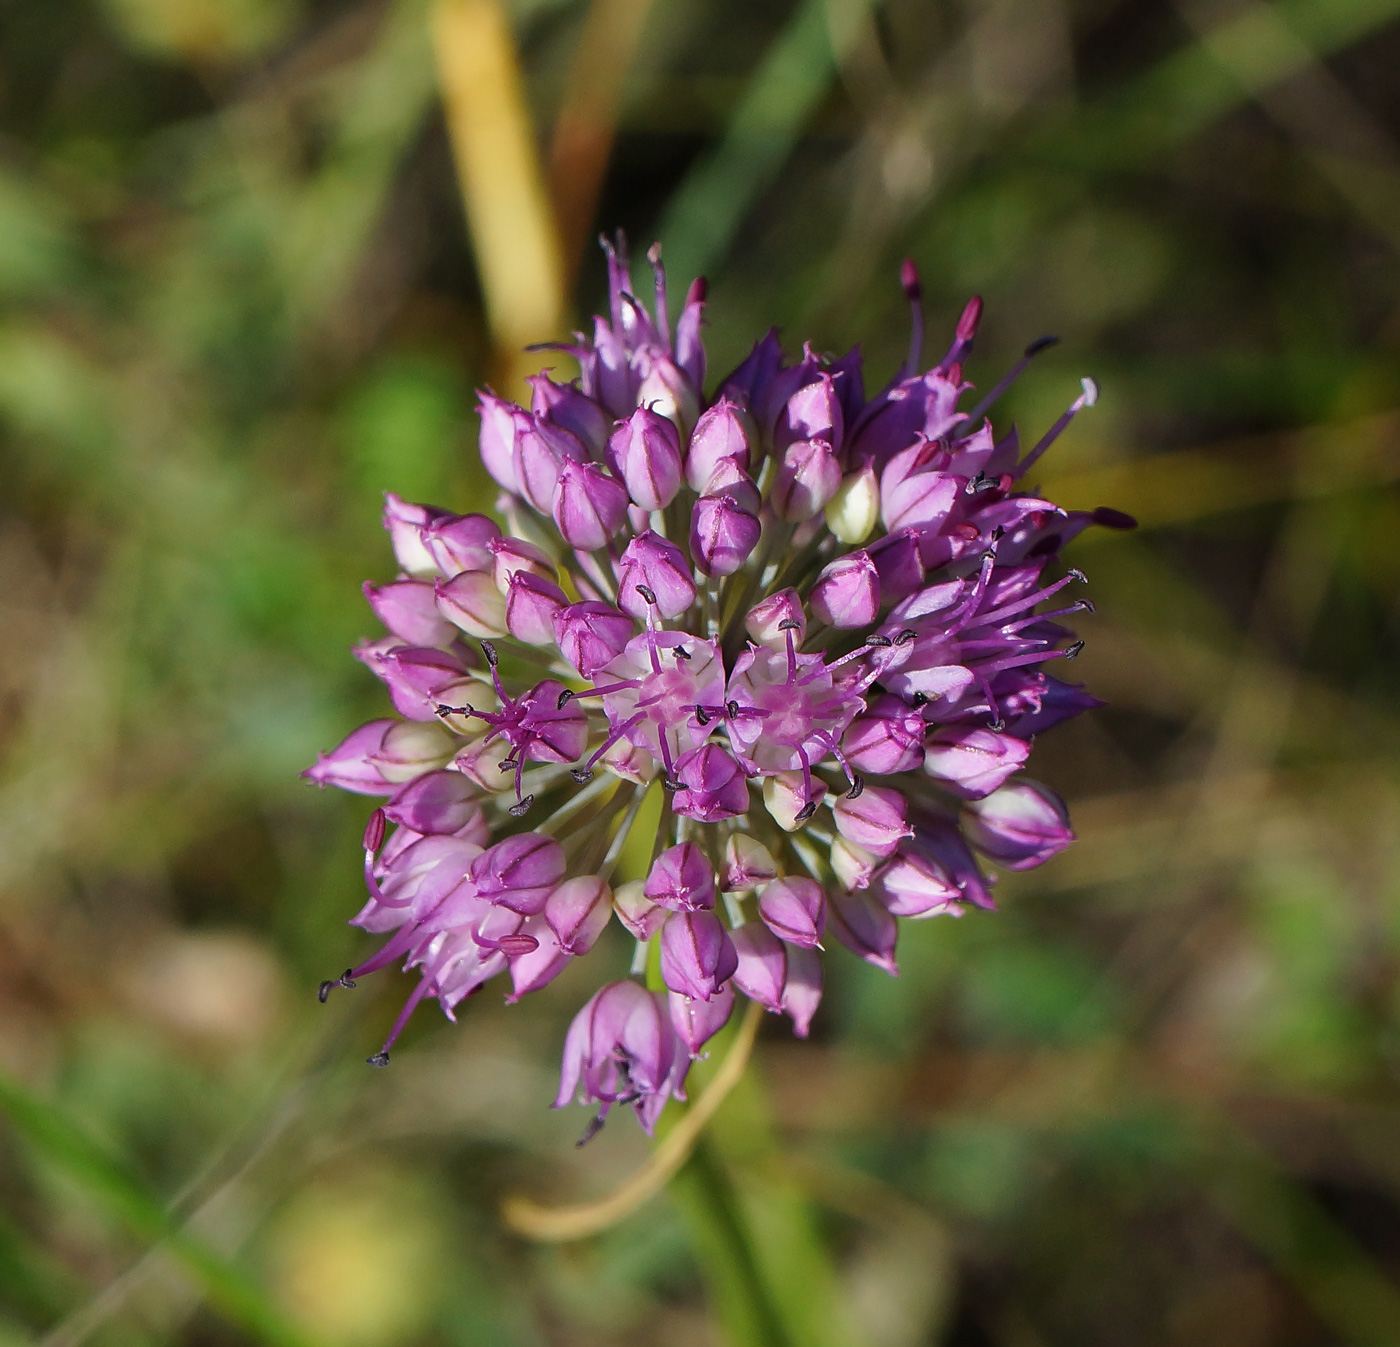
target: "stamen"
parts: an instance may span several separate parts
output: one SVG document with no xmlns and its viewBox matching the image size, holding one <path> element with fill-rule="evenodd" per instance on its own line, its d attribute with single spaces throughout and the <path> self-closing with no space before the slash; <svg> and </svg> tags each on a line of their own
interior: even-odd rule
<svg viewBox="0 0 1400 1347">
<path fill-rule="evenodd" d="M 740 704 L 735 700 L 728 700 L 725 705 L 726 712 L 730 719 L 737 718 L 740 714 Z"/>
<path fill-rule="evenodd" d="M 663 346 L 669 349 L 671 343 L 669 323 L 669 314 L 666 275 L 661 259 L 661 246 L 658 241 L 648 250 L 647 259 L 653 269 L 655 281 L 655 314 L 657 327 Z"/>
<path fill-rule="evenodd" d="M 581 1136 L 575 1144 L 577 1149 L 587 1145 L 601 1131 L 605 1124 L 605 1115 L 601 1112 L 589 1120 Z"/>
<path fill-rule="evenodd" d="M 479 643 L 490 668 L 496 669 L 498 665 L 498 656 L 494 645 L 491 641 L 483 640 Z"/>
<path fill-rule="evenodd" d="M 983 398 L 950 429 L 950 433 L 956 432 L 958 425 L 978 422 L 1024 372 L 1034 358 L 1043 351 L 1057 345 L 1060 339 L 1056 336 L 1044 336 L 1026 346 L 1021 358 L 993 387 Z"/>
<path fill-rule="evenodd" d="M 924 318 L 921 301 L 922 297 L 922 284 L 913 259 L 906 258 L 901 265 L 900 279 L 902 287 L 911 305 L 911 327 L 909 351 L 902 374 L 912 376 L 918 373 L 921 362 L 924 333 Z"/>
<path fill-rule="evenodd" d="M 562 710 L 567 704 L 576 694 L 572 690 L 566 689 L 559 694 L 556 706 L 556 710 Z"/>
<path fill-rule="evenodd" d="M 593 772 L 588 768 L 572 768 L 570 774 L 576 783 L 580 784 L 584 784 L 592 778 Z"/>
<path fill-rule="evenodd" d="M 1018 479 L 1024 476 L 1066 428 L 1082 408 L 1095 406 L 1098 396 L 1097 384 L 1088 377 L 1081 379 L 1082 393 L 1059 418 L 1017 466 L 1013 476 Z"/>
<path fill-rule="evenodd" d="M 805 822 L 815 814 L 817 807 L 817 801 L 809 801 L 795 816 L 795 822 Z"/>
<path fill-rule="evenodd" d="M 318 1000 L 323 1004 L 327 1002 L 331 990 L 336 987 L 343 987 L 351 990 L 357 985 L 352 976 L 354 969 L 347 969 L 339 979 L 321 981 L 318 990 Z"/>
<path fill-rule="evenodd" d="M 702 727 L 707 726 L 711 723 L 711 717 L 709 713 L 703 706 L 696 704 L 694 708 L 694 713 L 697 720 Z"/>
<path fill-rule="evenodd" d="M 905 628 L 898 633 L 893 639 L 893 645 L 901 648 L 907 646 L 917 638 L 917 632 L 911 628 Z"/>
<path fill-rule="evenodd" d="M 928 703 L 930 699 L 927 694 L 921 691 L 917 691 L 912 694 L 911 701 L 913 707 L 919 708 Z"/>
<path fill-rule="evenodd" d="M 534 792 L 526 795 L 508 809 L 507 813 L 516 818 L 521 818 L 528 812 L 535 799 Z"/>
<path fill-rule="evenodd" d="M 378 852 L 383 842 L 386 824 L 386 817 L 382 808 L 376 808 L 370 816 L 363 835 L 363 846 L 365 851 L 372 855 Z"/>
<path fill-rule="evenodd" d="M 681 660 L 689 662 L 692 657 L 690 651 L 685 647 L 679 645 L 673 648 L 674 655 L 679 662 Z"/>
<path fill-rule="evenodd" d="M 656 606 L 657 600 L 656 595 L 652 589 L 644 584 L 638 583 L 635 587 L 637 591 L 642 597 L 648 605 Z"/>
<path fill-rule="evenodd" d="M 859 798 L 865 787 L 865 782 L 862 776 L 855 774 L 852 785 L 844 797 L 848 800 L 853 800 Z"/>
<path fill-rule="evenodd" d="M 390 1059 L 390 1054 L 386 1049 L 381 1051 L 366 1059 L 367 1063 L 373 1067 L 378 1068 L 388 1067 Z"/>
<path fill-rule="evenodd" d="M 449 715 L 461 715 L 469 717 L 477 714 L 469 703 L 460 707 L 453 707 L 438 703 L 435 708 L 435 714 L 440 717 L 445 717 Z"/>
<path fill-rule="evenodd" d="M 1079 640 L 1072 644 L 1063 651 L 1063 657 L 1069 661 L 1077 657 L 1085 647 L 1085 641 Z"/>
</svg>

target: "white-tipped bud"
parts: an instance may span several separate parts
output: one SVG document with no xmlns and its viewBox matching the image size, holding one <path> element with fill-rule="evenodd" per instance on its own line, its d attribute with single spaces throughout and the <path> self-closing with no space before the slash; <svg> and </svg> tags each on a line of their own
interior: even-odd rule
<svg viewBox="0 0 1400 1347">
<path fill-rule="evenodd" d="M 446 619 L 471 636 L 479 638 L 499 637 L 506 634 L 505 601 L 489 573 L 483 572 L 464 572 L 447 582 L 439 580 L 436 584 L 436 596 L 438 609 Z"/>
<path fill-rule="evenodd" d="M 825 517 L 828 527 L 838 540 L 848 545 L 858 545 L 868 538 L 879 518 L 880 510 L 880 496 L 878 482 L 873 466 L 867 465 L 861 469 L 845 476 L 834 497 L 825 507 Z"/>
<path fill-rule="evenodd" d="M 434 723 L 404 721 L 395 724 L 387 731 L 379 749 L 369 758 L 386 781 L 397 784 L 412 780 L 426 772 L 444 767 L 452 754 L 454 739 L 444 728 Z"/>
<path fill-rule="evenodd" d="M 826 786 L 815 777 L 811 779 L 810 796 L 803 774 L 799 771 L 785 771 L 764 779 L 763 794 L 765 806 L 772 817 L 784 831 L 794 832 L 802 828 L 811 817 L 826 792 Z"/>
<path fill-rule="evenodd" d="M 514 770 L 501 767 L 513 752 L 510 742 L 499 734 L 493 738 L 484 733 L 463 746 L 453 763 L 456 769 L 490 792 L 497 793 L 515 787 Z M 477 727 L 483 723 L 477 720 Z"/>
<path fill-rule="evenodd" d="M 864 849 L 842 837 L 838 837 L 831 843 L 830 860 L 833 872 L 847 890 L 863 889 L 868 886 L 874 869 L 881 864 L 880 860 Z"/>
<path fill-rule="evenodd" d="M 733 833 L 728 840 L 720 881 L 723 892 L 741 892 L 752 889 L 777 877 L 779 870 L 770 851 L 762 843 L 745 833 Z"/>
</svg>

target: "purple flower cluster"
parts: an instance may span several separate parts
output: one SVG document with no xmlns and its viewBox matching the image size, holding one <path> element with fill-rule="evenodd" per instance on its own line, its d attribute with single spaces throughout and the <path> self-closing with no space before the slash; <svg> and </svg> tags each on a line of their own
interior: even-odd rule
<svg viewBox="0 0 1400 1347">
<path fill-rule="evenodd" d="M 898 921 L 993 906 L 984 860 L 1017 870 L 1038 866 L 1072 841 L 1065 805 L 1050 789 L 1020 776 L 1035 734 L 1098 703 L 1045 668 L 1081 648 L 1061 620 L 1091 605 L 1064 592 L 1085 577 L 1057 565 L 1061 547 L 1089 524 L 1131 527 L 1117 512 L 1070 513 L 1018 485 L 1095 390 L 1091 382 L 1045 437 L 1023 453 L 1015 429 L 998 439 L 983 414 L 1045 343 L 1039 343 L 971 410 L 958 410 L 981 301 L 968 304 L 944 359 L 922 371 L 919 285 L 910 263 L 902 276 L 915 314 L 910 356 L 890 385 L 867 399 L 858 350 L 836 360 L 805 350 L 790 364 L 771 330 L 707 398 L 701 327 L 706 289 L 694 283 L 672 333 L 658 253 L 651 312 L 632 294 L 625 252 L 608 247 L 611 313 L 568 349 L 582 371 L 572 384 L 535 376 L 530 409 L 482 393 L 480 455 L 502 492 L 496 520 L 388 498 L 384 518 L 401 573 L 365 595 L 388 634 L 355 652 L 385 683 L 398 716 L 365 724 L 305 774 L 314 781 L 385 799 L 366 828 L 364 873 L 370 899 L 353 922 L 385 939 L 378 953 L 320 992 L 401 960 L 419 979 L 375 1063 L 381 1065 L 417 1002 L 431 995 L 448 1014 L 497 974 L 509 974 L 512 1000 L 548 983 L 616 918 L 638 943 L 635 972 L 651 969 L 664 994 L 630 980 L 605 985 L 580 1012 L 567 1037 L 559 1102 L 629 1103 L 648 1132 L 668 1097 L 681 1097 L 689 1063 L 732 1014 L 736 989 L 807 1031 L 822 994 L 821 940 L 828 935 L 893 975 Z M 647 796 L 660 796 L 661 817 L 644 879 L 610 884 Z"/>
</svg>

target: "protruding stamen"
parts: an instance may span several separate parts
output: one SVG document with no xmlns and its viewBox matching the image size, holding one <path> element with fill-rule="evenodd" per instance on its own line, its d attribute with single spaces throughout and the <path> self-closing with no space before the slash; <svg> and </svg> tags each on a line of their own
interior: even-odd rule
<svg viewBox="0 0 1400 1347">
<path fill-rule="evenodd" d="M 740 708 L 739 703 L 735 700 L 730 700 L 726 702 L 725 708 L 727 714 L 731 719 L 738 717 L 740 713 Z"/>
<path fill-rule="evenodd" d="M 1067 578 L 1083 583 L 1087 583 L 1087 578 L 1083 571 L 1076 568 L 1071 568 L 1067 573 Z"/>
<path fill-rule="evenodd" d="M 340 978 L 332 980 L 325 980 L 318 987 L 318 1000 L 323 1004 L 327 1002 L 331 990 L 336 987 L 341 987 L 352 990 L 357 984 L 352 977 L 353 969 L 347 968 Z"/>
<path fill-rule="evenodd" d="M 643 584 L 638 583 L 635 587 L 637 591 L 648 605 L 655 606 L 658 602 L 654 591 L 649 587 Z"/>
<path fill-rule="evenodd" d="M 694 712 L 697 721 L 703 727 L 708 726 L 711 722 L 711 715 L 703 706 L 696 704 Z"/>
<path fill-rule="evenodd" d="M 528 812 L 534 801 L 535 797 L 532 792 L 524 796 L 515 804 L 509 807 L 508 812 L 512 817 L 521 818 Z"/>
<path fill-rule="evenodd" d="M 373 1067 L 378 1068 L 388 1067 L 390 1059 L 390 1054 L 386 1049 L 381 1051 L 366 1059 L 367 1063 Z"/>
<path fill-rule="evenodd" d="M 584 784 L 591 780 L 594 774 L 592 770 L 586 767 L 580 768 L 572 768 L 570 774 L 577 784 Z"/>
<path fill-rule="evenodd" d="M 1021 358 L 970 411 L 960 418 L 951 429 L 951 433 L 956 431 L 959 425 L 972 424 L 981 419 L 985 414 L 1021 376 L 1034 358 L 1042 352 L 1058 344 L 1060 339 L 1056 336 L 1044 336 L 1026 346 Z"/>
<path fill-rule="evenodd" d="M 848 800 L 854 800 L 860 797 L 864 790 L 865 786 L 864 778 L 858 774 L 853 775 L 852 785 L 844 797 Z"/>
<path fill-rule="evenodd" d="M 917 632 L 911 628 L 905 628 L 898 633 L 893 639 L 893 645 L 901 648 L 907 646 L 917 638 Z"/>
<path fill-rule="evenodd" d="M 1096 612 L 1095 604 L 1091 600 L 1083 599 L 1078 601 L 1075 606 L 1078 610 L 1087 612 L 1091 614 Z"/>
<path fill-rule="evenodd" d="M 363 847 L 366 852 L 371 855 L 378 852 L 383 843 L 386 826 L 386 817 L 382 808 L 376 808 L 370 816 L 363 834 Z"/>
<path fill-rule="evenodd" d="M 690 661 L 692 657 L 689 649 L 682 645 L 678 645 L 672 649 L 675 657 L 678 661 Z"/>
<path fill-rule="evenodd" d="M 603 1128 L 606 1120 L 604 1114 L 600 1112 L 589 1120 L 581 1136 L 575 1144 L 577 1149 L 587 1145 Z"/>
<path fill-rule="evenodd" d="M 481 648 L 490 668 L 496 669 L 498 665 L 498 656 L 493 642 L 485 640 L 480 641 Z"/>
<path fill-rule="evenodd" d="M 1068 660 L 1072 660 L 1078 656 L 1084 648 L 1085 644 L 1084 640 L 1078 640 L 1065 649 L 1063 653 L 1063 657 Z"/>
<path fill-rule="evenodd" d="M 476 714 L 473 707 L 469 704 L 458 707 L 454 707 L 439 703 L 435 708 L 435 714 L 439 717 L 445 717 L 451 715 L 459 715 L 470 717 Z"/>
<path fill-rule="evenodd" d="M 911 325 L 909 350 L 903 373 L 907 376 L 917 375 L 921 364 L 924 333 L 924 317 L 922 307 L 922 284 L 913 259 L 906 258 L 901 265 L 900 274 L 901 285 L 911 306 Z"/>
<path fill-rule="evenodd" d="M 794 817 L 796 822 L 804 822 L 810 819 L 815 814 L 817 807 L 817 801 L 811 800 L 798 811 Z"/>
<path fill-rule="evenodd" d="M 888 637 L 876 634 L 868 637 L 866 643 L 868 647 L 883 648 L 890 648 L 893 644 L 892 640 Z"/>
<path fill-rule="evenodd" d="M 1098 394 L 1097 384 L 1088 377 L 1081 379 L 1082 392 L 1017 466 L 1013 475 L 1018 479 L 1023 477 L 1053 443 L 1082 409 L 1096 405 Z"/>
<path fill-rule="evenodd" d="M 562 710 L 567 704 L 576 694 L 571 690 L 565 689 L 559 695 L 555 709 Z"/>
</svg>

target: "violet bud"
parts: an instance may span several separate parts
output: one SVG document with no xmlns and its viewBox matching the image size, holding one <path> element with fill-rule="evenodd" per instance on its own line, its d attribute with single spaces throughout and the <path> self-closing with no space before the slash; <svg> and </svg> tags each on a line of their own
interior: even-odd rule
<svg viewBox="0 0 1400 1347">
<path fill-rule="evenodd" d="M 950 725 L 939 728 L 929 739 L 925 754 L 925 771 L 951 792 L 965 799 L 978 799 L 1001 787 L 1009 776 L 1020 769 L 1029 754 L 1030 744 L 1025 740 L 983 728 L 961 725 Z"/>
<path fill-rule="evenodd" d="M 854 799 L 843 796 L 833 803 L 833 814 L 838 832 L 849 841 L 880 857 L 887 857 L 893 854 L 901 840 L 913 834 L 907 822 L 907 801 L 901 792 L 884 787 L 866 786 Z"/>
<path fill-rule="evenodd" d="M 400 788 L 384 806 L 384 815 L 392 822 L 424 834 L 452 834 L 467 826 L 480 812 L 475 784 L 459 772 L 448 770 L 437 770 L 417 777 Z"/>
<path fill-rule="evenodd" d="M 451 623 L 444 619 L 437 606 L 433 582 L 425 580 L 405 579 L 377 587 L 367 582 L 362 586 L 362 592 L 376 616 L 391 633 L 411 646 L 433 646 L 447 644 L 455 634 Z"/>
<path fill-rule="evenodd" d="M 555 639 L 564 658 L 585 678 L 592 678 L 597 672 L 623 652 L 627 644 L 637 632 L 633 620 L 610 605 L 599 601 L 586 601 L 563 608 L 554 618 Z"/>
<path fill-rule="evenodd" d="M 676 814 L 709 823 L 746 814 L 750 801 L 748 783 L 743 771 L 731 753 L 718 743 L 707 743 L 684 754 L 674 765 L 681 788 L 673 795 L 672 808 Z"/>
<path fill-rule="evenodd" d="M 509 837 L 489 848 L 472 862 L 471 877 L 482 897 L 527 916 L 542 911 L 551 892 L 564 876 L 566 866 L 563 851 L 555 840 L 541 833 L 528 832 Z"/>
<path fill-rule="evenodd" d="M 706 369 L 706 354 L 701 333 L 708 284 L 704 277 L 696 277 L 689 288 L 682 311 L 677 321 L 674 348 L 677 363 L 688 376 L 694 388 L 703 388 Z"/>
<path fill-rule="evenodd" d="M 964 483 L 962 479 L 952 474 L 924 469 L 906 474 L 902 470 L 908 461 L 905 456 L 914 452 L 906 451 L 894 459 L 887 467 L 881 478 L 881 513 L 887 530 L 892 531 L 908 527 L 935 532 L 943 526 L 958 503 Z"/>
<path fill-rule="evenodd" d="M 715 468 L 705 484 L 701 494 L 705 496 L 725 496 L 738 508 L 758 516 L 762 505 L 762 498 L 754 481 L 735 459 L 723 459 Z"/>
<path fill-rule="evenodd" d="M 959 890 L 964 900 L 984 909 L 995 909 L 995 904 L 991 892 L 994 881 L 983 875 L 956 822 L 940 816 L 921 816 L 914 819 L 915 839 L 908 847 L 923 851 L 939 864 Z"/>
<path fill-rule="evenodd" d="M 490 573 L 467 571 L 447 580 L 436 581 L 435 593 L 438 609 L 451 623 L 469 635 L 479 638 L 490 638 L 507 634 L 505 602 Z"/>
<path fill-rule="evenodd" d="M 636 505 L 647 511 L 663 510 L 675 497 L 681 485 L 681 454 L 679 437 L 673 422 L 643 406 L 614 428 L 608 442 L 608 462 Z"/>
<path fill-rule="evenodd" d="M 500 537 L 500 530 L 493 520 L 479 513 L 459 516 L 446 515 L 422 529 L 422 541 L 437 567 L 447 577 L 467 570 L 482 571 L 492 569 L 492 555 L 487 544 Z"/>
<path fill-rule="evenodd" d="M 741 568 L 761 538 L 761 526 L 756 516 L 740 508 L 726 495 L 701 496 L 696 503 L 692 516 L 690 540 L 691 554 L 697 568 L 707 575 L 730 575 Z"/>
<path fill-rule="evenodd" d="M 737 965 L 737 953 L 728 933 L 712 911 L 678 911 L 672 913 L 662 929 L 660 937 L 660 968 L 662 980 L 669 989 L 695 999 L 711 1000 L 732 976 Z"/>
<path fill-rule="evenodd" d="M 507 536 L 489 541 L 487 545 L 492 557 L 491 574 L 494 584 L 503 597 L 507 591 L 512 576 L 522 570 L 552 582 L 556 580 L 557 572 L 548 554 L 538 545 L 517 537 Z"/>
<path fill-rule="evenodd" d="M 895 602 L 921 590 L 924 584 L 925 568 L 921 557 L 919 537 L 913 529 L 904 529 L 887 535 L 871 544 L 867 552 L 874 564 L 879 578 L 882 602 Z"/>
<path fill-rule="evenodd" d="M 896 857 L 878 871 L 874 881 L 873 892 L 886 909 L 895 917 L 920 918 L 946 914 L 961 915 L 962 892 L 939 862 L 920 848 L 903 848 Z"/>
<path fill-rule="evenodd" d="M 394 793 L 395 786 L 386 780 L 371 757 L 379 749 L 388 730 L 401 723 L 390 718 L 370 722 L 356 729 L 328 754 L 319 754 L 316 763 L 300 774 L 320 787 L 332 785 L 354 793 L 375 796 L 386 796 Z"/>
<path fill-rule="evenodd" d="M 553 501 L 553 517 L 565 541 L 576 550 L 590 551 L 601 548 L 618 532 L 626 516 L 628 502 L 626 489 L 599 465 L 565 460 L 561 467 Z"/>
<path fill-rule="evenodd" d="M 572 385 L 554 383 L 546 373 L 526 377 L 532 389 L 531 410 L 537 418 L 551 421 L 572 433 L 585 447 L 594 461 L 600 461 L 607 443 L 610 426 L 609 419 L 599 405 Z"/>
<path fill-rule="evenodd" d="M 514 778 L 502 765 L 515 752 L 508 740 L 499 735 L 483 734 L 465 743 L 453 760 L 454 769 L 467 776 L 488 792 L 496 793 L 513 784 Z"/>
<path fill-rule="evenodd" d="M 533 418 L 517 429 L 515 456 L 515 471 L 520 483 L 519 489 L 529 503 L 542 514 L 548 515 L 552 510 L 562 470 L 566 463 L 587 461 L 586 452 L 576 437 L 561 427 Z"/>
<path fill-rule="evenodd" d="M 644 893 L 648 899 L 674 911 L 692 911 L 713 908 L 715 901 L 715 878 L 713 869 L 699 846 L 692 842 L 684 842 L 663 851 L 653 864 L 645 882 Z"/>
<path fill-rule="evenodd" d="M 810 519 L 820 512 L 836 493 L 841 483 L 841 467 L 829 442 L 823 440 L 799 440 L 788 445 L 779 460 L 769 496 L 770 504 L 779 518 L 792 523 Z"/>
<path fill-rule="evenodd" d="M 687 374 L 668 357 L 657 356 L 637 391 L 636 402 L 671 420 L 683 434 L 688 434 L 696 422 L 699 412 L 699 397 Z"/>
<path fill-rule="evenodd" d="M 407 502 L 393 492 L 386 492 L 382 518 L 384 528 L 388 532 L 395 557 L 403 571 L 412 576 L 430 576 L 434 570 L 434 560 L 423 545 L 422 533 L 434 520 L 448 513 L 438 508 Z"/>
<path fill-rule="evenodd" d="M 704 492 L 715 469 L 723 460 L 732 460 L 742 472 L 747 472 L 751 462 L 751 446 L 754 434 L 751 418 L 727 397 L 722 397 L 701 415 L 692 434 L 685 459 L 686 481 L 696 493 Z"/>
<path fill-rule="evenodd" d="M 821 886 L 811 879 L 802 877 L 788 877 L 773 880 L 760 891 L 758 901 L 758 915 L 773 933 L 787 943 L 809 947 L 819 945 L 826 921 L 826 902 Z"/>
<path fill-rule="evenodd" d="M 830 849 L 830 861 L 833 872 L 843 887 L 848 890 L 857 890 L 867 888 L 881 862 L 879 858 L 839 836 L 832 841 Z"/>
<path fill-rule="evenodd" d="M 690 607 L 696 596 L 696 587 L 683 554 L 677 546 L 649 529 L 627 544 L 617 567 L 618 603 L 622 610 L 645 622 L 651 603 L 642 590 L 648 590 L 654 598 L 656 614 L 667 619 L 677 618 Z"/>
<path fill-rule="evenodd" d="M 1039 689 L 1037 703 L 1023 714 L 1017 715 L 1008 726 L 1010 732 L 1021 738 L 1028 738 L 1104 703 L 1086 692 L 1081 685 L 1068 684 L 1049 675 L 1041 674 L 1038 683 Z"/>
<path fill-rule="evenodd" d="M 530 416 L 513 404 L 486 391 L 478 391 L 478 410 L 480 419 L 479 454 L 490 476 L 507 492 L 518 495 L 522 489 L 517 472 L 517 440 L 521 430 L 532 425 Z"/>
<path fill-rule="evenodd" d="M 565 880 L 550 893 L 544 908 L 544 917 L 565 953 L 576 956 L 587 953 L 593 946 L 612 915 L 612 894 L 607 882 L 598 876 L 583 876 Z"/>
<path fill-rule="evenodd" d="M 812 1020 L 821 1001 L 823 985 L 821 958 L 814 950 L 792 945 L 785 948 L 786 974 L 781 1001 L 781 1010 L 792 1019 L 794 1035 L 803 1039 L 808 1036 Z"/>
<path fill-rule="evenodd" d="M 669 914 L 670 910 L 655 903 L 645 896 L 643 880 L 636 880 L 620 885 L 613 893 L 613 908 L 620 922 L 637 940 L 646 941 L 658 933 Z"/>
<path fill-rule="evenodd" d="M 734 929 L 730 935 L 738 957 L 733 982 L 748 997 L 775 1013 L 780 1010 L 786 975 L 786 957 L 784 944 L 763 923 L 749 922 Z"/>
<path fill-rule="evenodd" d="M 370 760 L 386 782 L 405 783 L 425 773 L 444 767 L 453 754 L 455 741 L 441 725 L 414 721 L 391 722 L 379 746 L 370 756 Z"/>
<path fill-rule="evenodd" d="M 898 931 L 895 919 L 886 908 L 866 892 L 846 894 L 832 894 L 828 906 L 828 927 L 840 941 L 857 956 L 894 976 L 899 975 L 895 955 Z"/>
<path fill-rule="evenodd" d="M 811 590 L 809 601 L 813 613 L 822 621 L 833 627 L 850 629 L 870 626 L 878 613 L 881 599 L 879 577 L 874 563 L 865 551 L 856 551 L 838 559 L 824 568 Z"/>
<path fill-rule="evenodd" d="M 728 840 L 720 880 L 721 888 L 726 892 L 744 892 L 777 877 L 778 869 L 769 849 L 747 833 L 732 832 Z"/>
<path fill-rule="evenodd" d="M 843 478 L 837 491 L 824 509 L 827 527 L 839 541 L 849 546 L 861 544 L 868 538 L 880 517 L 880 496 L 877 478 L 872 466 L 867 464 Z"/>
<path fill-rule="evenodd" d="M 396 710 L 407 718 L 418 721 L 436 720 L 437 693 L 466 676 L 465 666 L 453 655 L 440 649 L 395 645 L 387 650 L 373 652 L 365 647 L 358 647 L 355 652 L 385 682 Z"/>
<path fill-rule="evenodd" d="M 1002 787 L 984 798 L 967 805 L 962 823 L 968 840 L 987 857 L 1013 870 L 1026 870 L 1035 868 L 1063 850 L 1074 840 L 1065 803 L 1054 791 L 1038 782 L 1024 780 Z"/>
<path fill-rule="evenodd" d="M 555 642 L 554 619 L 567 606 L 567 597 L 557 585 L 523 570 L 512 575 L 505 598 L 505 622 L 510 635 L 526 644 L 537 646 L 551 645 Z"/>
<path fill-rule="evenodd" d="M 510 958 L 512 991 L 506 998 L 506 1004 L 514 1004 L 526 995 L 547 985 L 565 969 L 574 955 L 560 946 L 548 924 L 539 915 L 525 918 L 515 939 L 520 942 L 513 954 L 510 937 L 501 942 L 503 950 Z M 537 942 L 532 949 L 524 948 L 524 942 L 533 939 Z"/>
<path fill-rule="evenodd" d="M 788 588 L 773 594 L 751 609 L 745 621 L 745 629 L 749 637 L 757 643 L 785 651 L 787 639 L 786 631 L 790 630 L 795 645 L 800 646 L 806 635 L 806 616 L 796 589 Z"/>
<path fill-rule="evenodd" d="M 794 832 L 802 827 L 826 794 L 826 786 L 814 776 L 810 783 L 810 794 L 808 783 L 800 771 L 793 770 L 781 772 L 765 778 L 763 784 L 763 797 L 765 806 L 770 815 L 785 831 Z"/>
<path fill-rule="evenodd" d="M 671 1022 L 680 1040 L 686 1047 L 692 1060 L 699 1058 L 703 1047 L 730 1020 L 735 1000 L 732 981 L 708 1000 L 694 999 L 675 992 L 668 992 L 668 1006 Z"/>
<path fill-rule="evenodd" d="M 796 390 L 788 399 L 779 415 L 775 429 L 775 443 L 781 449 L 799 440 L 824 441 L 829 445 L 841 445 L 844 429 L 842 407 L 831 375 L 823 373 L 815 380 Z"/>
<path fill-rule="evenodd" d="M 919 714 L 900 698 L 887 694 L 874 699 L 865 714 L 851 723 L 843 739 L 843 751 L 854 770 L 875 775 L 885 775 L 912 770 L 922 763 L 927 724 Z"/>
</svg>

